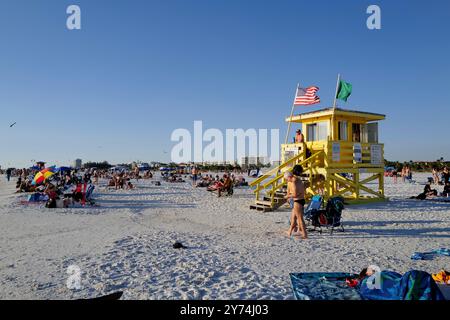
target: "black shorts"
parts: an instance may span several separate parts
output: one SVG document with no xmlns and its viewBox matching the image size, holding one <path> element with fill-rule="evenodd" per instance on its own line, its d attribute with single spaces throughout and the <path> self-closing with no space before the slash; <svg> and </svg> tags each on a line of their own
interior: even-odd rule
<svg viewBox="0 0 450 320">
<path fill-rule="evenodd" d="M 300 199 L 298 200 L 294 200 L 295 203 L 298 203 L 303 206 L 305 205 L 305 199 Z"/>
</svg>

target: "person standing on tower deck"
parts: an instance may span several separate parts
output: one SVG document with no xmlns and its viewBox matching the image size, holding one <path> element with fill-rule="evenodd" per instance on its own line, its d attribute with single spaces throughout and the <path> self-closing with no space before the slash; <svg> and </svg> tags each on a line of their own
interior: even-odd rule
<svg viewBox="0 0 450 320">
<path fill-rule="evenodd" d="M 299 128 L 296 132 L 295 141 L 295 143 L 303 143 L 304 141 L 304 136 Z"/>
</svg>

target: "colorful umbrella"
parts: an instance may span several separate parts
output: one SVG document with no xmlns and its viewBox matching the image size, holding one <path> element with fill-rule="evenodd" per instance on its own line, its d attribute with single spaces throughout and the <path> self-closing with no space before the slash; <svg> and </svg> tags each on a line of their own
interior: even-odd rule
<svg viewBox="0 0 450 320">
<path fill-rule="evenodd" d="M 33 180 L 32 184 L 40 184 L 42 183 L 53 175 L 54 175 L 53 168 L 45 168 L 36 174 Z"/>
</svg>

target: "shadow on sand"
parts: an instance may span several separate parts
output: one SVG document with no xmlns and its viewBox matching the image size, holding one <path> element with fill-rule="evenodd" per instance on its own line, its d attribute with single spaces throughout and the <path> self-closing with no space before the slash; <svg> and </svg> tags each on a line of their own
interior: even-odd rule
<svg viewBox="0 0 450 320">
<path fill-rule="evenodd" d="M 368 204 L 352 205 L 346 206 L 346 209 L 352 210 L 353 209 L 358 210 L 365 209 L 373 211 L 388 211 L 392 212 L 410 210 L 413 206 L 415 210 L 417 208 L 426 212 L 431 210 L 436 211 L 445 211 L 450 212 L 450 203 L 440 202 L 427 201 L 412 199 L 392 199 L 392 200 L 385 202 L 374 203 Z"/>
</svg>

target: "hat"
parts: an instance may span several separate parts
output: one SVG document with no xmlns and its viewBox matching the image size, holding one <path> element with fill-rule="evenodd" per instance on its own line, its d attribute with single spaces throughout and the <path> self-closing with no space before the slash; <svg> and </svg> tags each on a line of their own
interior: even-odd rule
<svg viewBox="0 0 450 320">
<path fill-rule="evenodd" d="M 299 129 L 297 129 L 296 132 L 301 132 L 301 130 Z"/>
<path fill-rule="evenodd" d="M 187 247 L 185 246 L 180 242 L 179 243 L 178 241 L 174 243 L 173 246 L 174 249 L 181 249 L 181 248 L 185 249 Z"/>
<path fill-rule="evenodd" d="M 287 179 L 293 176 L 292 172 L 288 171 L 284 173 L 284 178 Z"/>
</svg>

